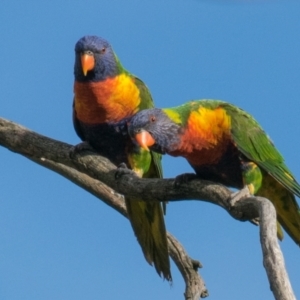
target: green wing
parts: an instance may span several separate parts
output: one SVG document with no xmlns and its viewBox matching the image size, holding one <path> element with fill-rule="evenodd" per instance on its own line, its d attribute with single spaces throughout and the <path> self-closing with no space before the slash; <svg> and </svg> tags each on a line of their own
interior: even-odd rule
<svg viewBox="0 0 300 300">
<path fill-rule="evenodd" d="M 148 171 L 152 172 L 146 177 L 153 178 L 163 178 L 163 174 L 162 165 L 161 163 L 162 155 L 151 151 L 150 154 L 151 152 L 152 165 L 150 170 Z"/>
<path fill-rule="evenodd" d="M 149 90 L 143 81 L 138 78 L 139 77 L 132 76 L 133 79 L 140 92 L 140 96 L 141 100 L 139 107 L 139 111 L 143 110 L 144 109 L 153 108 L 154 106 L 154 102 L 151 95 Z"/>
<path fill-rule="evenodd" d="M 300 187 L 299 185 L 285 164 L 282 156 L 275 147 L 270 139 L 254 118 L 242 110 L 229 104 L 222 104 L 223 107 L 231 117 L 231 130 L 232 138 L 239 150 L 249 159 L 256 163 L 291 192 L 299 197 L 300 197 Z"/>
<path fill-rule="evenodd" d="M 142 248 L 145 257 L 149 264 L 154 265 L 158 274 L 171 281 L 172 280 L 168 252 L 167 238 L 162 206 L 159 201 L 138 201 L 142 199 L 142 194 L 140 199 L 131 199 L 125 198 L 128 213 L 130 221 L 136 236 Z M 147 151 L 141 148 L 137 148 L 132 145 L 129 147 L 127 155 L 132 169 L 138 174 L 144 178 L 162 178 L 163 174 L 162 175 L 161 155 L 156 153 Z M 138 78 L 131 75 L 140 92 L 140 97 L 141 101 L 138 109 L 141 110 L 154 107 L 154 104 L 150 92 L 144 83 Z"/>
<path fill-rule="evenodd" d="M 142 201 L 143 196 L 142 194 L 140 199 L 131 199 L 125 198 L 128 213 L 130 221 L 136 236 L 143 250 L 146 260 L 151 264 L 153 263 L 159 275 L 163 275 L 168 280 L 172 280 L 170 270 L 170 265 L 168 253 L 167 237 L 163 214 L 163 209 L 159 201 Z M 127 154 L 128 155 L 131 167 L 135 172 L 144 178 L 161 178 L 162 176 L 161 156 L 160 155 L 140 148 Z"/>
<path fill-rule="evenodd" d="M 131 75 L 134 81 L 140 92 L 140 94 L 141 102 L 139 107 L 139 111 L 146 109 L 153 108 L 154 106 L 154 102 L 151 95 L 149 90 L 145 83 L 137 77 L 133 75 Z M 147 159 L 151 159 L 151 165 L 149 169 L 150 170 L 146 172 L 144 177 L 153 178 L 162 178 L 163 176 L 162 166 L 161 163 L 162 155 L 151 151 L 149 157 L 148 155 Z"/>
</svg>

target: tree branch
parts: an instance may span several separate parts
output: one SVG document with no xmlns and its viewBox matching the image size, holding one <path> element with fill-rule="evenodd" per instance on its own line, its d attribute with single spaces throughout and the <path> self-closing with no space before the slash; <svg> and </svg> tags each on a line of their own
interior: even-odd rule
<svg viewBox="0 0 300 300">
<path fill-rule="evenodd" d="M 290 300 L 295 299 L 284 264 L 284 260 L 276 236 L 276 213 L 273 205 L 269 200 L 258 197 L 253 197 L 240 200 L 232 206 L 230 202 L 231 192 L 225 187 L 219 184 L 201 180 L 195 180 L 175 186 L 174 179 L 141 179 L 133 173 L 116 178 L 117 169 L 110 161 L 92 152 L 86 152 L 71 158 L 70 153 L 72 146 L 46 137 L 33 132 L 15 123 L 0 118 L 0 144 L 12 151 L 20 154 L 35 162 L 60 174 L 94 195 L 126 217 L 126 209 L 123 198 L 120 194 L 132 197 L 142 194 L 145 201 L 155 199 L 162 201 L 201 200 L 221 206 L 233 217 L 242 221 L 260 217 L 260 234 L 265 267 L 272 291 L 276 299 Z M 197 299 L 208 295 L 204 282 L 197 271 L 201 264 L 190 258 L 182 246 L 172 235 L 168 233 L 169 252 L 181 273 L 186 283 L 185 299 Z"/>
<path fill-rule="evenodd" d="M 249 209 L 257 210 L 260 221 L 260 239 L 262 247 L 263 257 L 263 264 L 266 270 L 268 278 L 270 283 L 270 287 L 274 295 L 275 299 L 282 300 L 296 300 L 285 268 L 284 259 L 278 242 L 277 235 L 276 211 L 274 206 L 268 199 L 261 197 L 251 197 L 237 203 L 236 209 L 243 211 Z"/>
</svg>

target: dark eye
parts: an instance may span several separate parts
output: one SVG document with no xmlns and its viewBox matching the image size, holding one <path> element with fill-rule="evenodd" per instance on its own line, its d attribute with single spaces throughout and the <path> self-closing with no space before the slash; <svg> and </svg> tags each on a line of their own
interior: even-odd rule
<svg viewBox="0 0 300 300">
<path fill-rule="evenodd" d="M 101 54 L 104 54 L 106 52 L 106 48 L 104 46 L 100 51 Z"/>
<path fill-rule="evenodd" d="M 156 120 L 155 116 L 150 116 L 150 122 L 155 122 Z"/>
</svg>

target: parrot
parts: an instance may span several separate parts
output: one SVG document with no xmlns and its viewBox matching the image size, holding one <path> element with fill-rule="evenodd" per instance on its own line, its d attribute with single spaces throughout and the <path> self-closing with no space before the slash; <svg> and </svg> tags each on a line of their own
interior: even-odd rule
<svg viewBox="0 0 300 300">
<path fill-rule="evenodd" d="M 300 246 L 300 211 L 295 196 L 300 197 L 300 186 L 286 165 L 282 156 L 276 148 L 271 140 L 256 120 L 248 113 L 234 105 L 220 100 L 204 99 L 200 100 L 193 100 L 176 107 L 159 109 L 154 108 L 141 111 L 126 121 L 128 133 L 134 142 L 146 150 L 169 155 L 176 157 L 180 156 L 185 158 L 194 170 L 196 176 L 202 179 L 220 183 L 229 187 L 248 190 L 249 194 L 267 198 L 274 204 L 277 214 L 277 233 L 279 240 L 283 239 L 282 226 L 296 244 Z"/>
<path fill-rule="evenodd" d="M 77 145 L 75 149 L 85 149 L 84 145 L 89 146 L 101 155 L 107 158 L 117 166 L 125 165 L 140 177 L 147 178 L 162 178 L 161 155 L 154 152 L 149 152 L 133 143 L 131 139 L 113 126 L 116 122 L 129 117 L 141 110 L 154 107 L 154 103 L 149 90 L 144 82 L 125 69 L 118 58 L 109 42 L 98 36 L 87 35 L 79 39 L 75 45 L 74 86 L 73 113 L 73 123 L 76 133 L 83 142 Z M 164 213 L 161 203 L 157 201 L 142 201 L 142 194 L 140 199 L 125 199 L 129 219 L 134 232 L 141 247 L 146 260 L 149 264 L 154 266 L 158 274 L 168 281 L 172 281 L 168 251 L 166 228 L 164 218 Z"/>
</svg>

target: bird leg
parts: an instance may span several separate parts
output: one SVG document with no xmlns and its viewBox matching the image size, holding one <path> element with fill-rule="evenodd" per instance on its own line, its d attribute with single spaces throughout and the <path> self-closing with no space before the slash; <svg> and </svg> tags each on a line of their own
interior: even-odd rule
<svg viewBox="0 0 300 300">
<path fill-rule="evenodd" d="M 251 197 L 252 195 L 247 185 L 245 185 L 242 189 L 232 194 L 229 200 L 229 205 L 233 207 L 236 203 L 242 199 Z"/>
<path fill-rule="evenodd" d="M 237 202 L 243 199 L 249 198 L 249 197 L 253 196 L 252 193 L 251 193 L 248 185 L 244 185 L 246 186 L 242 189 L 234 193 L 233 192 L 231 196 L 229 199 L 229 205 L 231 209 L 231 211 L 236 218 L 240 220 L 243 220 L 243 216 L 240 212 L 238 215 L 235 211 L 235 213 L 233 213 L 234 210 L 233 209 Z M 258 226 L 260 221 L 258 216 L 249 220 L 248 221 L 253 224 L 257 226 Z"/>
<path fill-rule="evenodd" d="M 179 175 L 175 177 L 174 186 L 177 187 L 181 185 L 182 184 L 188 183 L 189 182 L 195 179 L 200 178 L 194 173 L 186 173 Z"/>
<path fill-rule="evenodd" d="M 96 150 L 86 141 L 84 141 L 76 145 L 71 148 L 69 153 L 70 157 L 70 158 L 74 158 L 76 154 L 78 154 L 83 151 L 90 151 L 95 152 Z"/>
<path fill-rule="evenodd" d="M 119 165 L 118 165 L 115 175 L 115 179 L 119 179 L 120 178 L 124 175 L 136 175 L 136 173 L 127 167 L 127 166 L 124 162 Z"/>
</svg>

